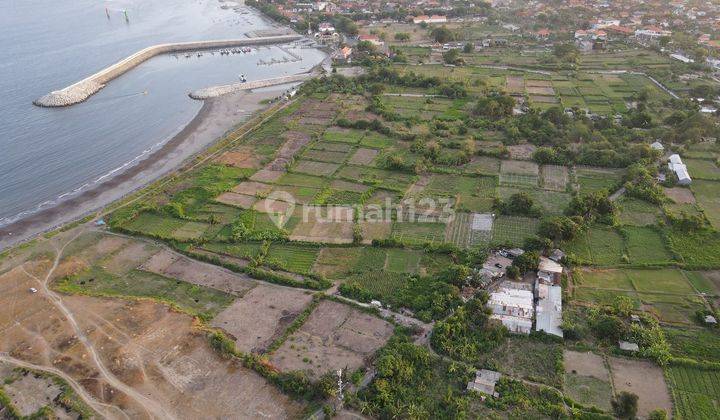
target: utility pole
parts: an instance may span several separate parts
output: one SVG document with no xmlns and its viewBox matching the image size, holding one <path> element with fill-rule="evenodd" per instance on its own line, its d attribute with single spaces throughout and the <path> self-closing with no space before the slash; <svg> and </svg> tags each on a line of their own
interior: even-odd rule
<svg viewBox="0 0 720 420">
<path fill-rule="evenodd" d="M 338 410 L 342 409 L 344 396 L 343 395 L 344 383 L 343 385 L 342 374 L 343 370 L 339 369 L 338 371 L 337 369 L 338 381 Z"/>
</svg>

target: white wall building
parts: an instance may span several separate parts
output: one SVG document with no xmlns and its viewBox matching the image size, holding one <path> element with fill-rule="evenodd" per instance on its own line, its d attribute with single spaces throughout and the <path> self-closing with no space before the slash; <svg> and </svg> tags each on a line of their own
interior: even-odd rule
<svg viewBox="0 0 720 420">
<path fill-rule="evenodd" d="M 503 288 L 499 291 L 491 294 L 487 305 L 491 309 L 492 313 L 491 318 L 501 321 L 505 327 L 512 332 L 516 333 L 529 334 L 532 328 L 532 320 L 534 312 L 533 295 L 532 291 L 509 288 Z"/>
</svg>

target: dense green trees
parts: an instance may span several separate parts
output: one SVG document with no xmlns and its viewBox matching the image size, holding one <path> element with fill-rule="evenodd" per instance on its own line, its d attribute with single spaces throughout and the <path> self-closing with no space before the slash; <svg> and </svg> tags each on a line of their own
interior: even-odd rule
<svg viewBox="0 0 720 420">
<path fill-rule="evenodd" d="M 496 197 L 494 205 L 496 210 L 505 215 L 513 215 L 534 217 L 538 217 L 542 215 L 542 211 L 535 203 L 532 197 L 526 192 L 519 192 L 510 196 L 507 200 L 502 200 Z"/>
<path fill-rule="evenodd" d="M 493 94 L 480 98 L 474 108 L 474 113 L 492 120 L 498 120 L 512 115 L 512 111 L 515 104 L 514 99 L 510 96 L 498 94 Z"/>
<path fill-rule="evenodd" d="M 589 193 L 582 193 L 573 197 L 566 212 L 570 216 L 579 216 L 587 222 L 597 221 L 608 224 L 612 224 L 614 218 L 617 211 L 617 207 L 608 197 L 608 193 L 604 191 Z"/>
<path fill-rule="evenodd" d="M 457 383 L 458 378 L 462 381 L 467 381 L 472 375 L 465 368 L 454 363 L 449 364 L 432 355 L 426 348 L 413 345 L 405 335 L 395 335 L 379 353 L 377 361 L 377 375 L 371 384 L 359 393 L 357 402 L 350 402 L 357 405 L 360 411 L 377 418 L 467 418 L 467 397 L 462 395 L 457 385 L 450 387 L 449 382 Z"/>
<path fill-rule="evenodd" d="M 453 32 L 445 26 L 434 27 L 431 32 L 431 36 L 435 42 L 441 43 L 443 44 L 453 40 L 454 36 Z"/>
<path fill-rule="evenodd" d="M 483 292 L 458 309 L 449 318 L 437 322 L 431 338 L 431 344 L 435 350 L 452 358 L 470 363 L 478 363 L 484 354 L 501 344 L 507 333 L 506 328 L 500 323 L 490 318 L 490 310 L 485 306 L 489 296 Z"/>
</svg>

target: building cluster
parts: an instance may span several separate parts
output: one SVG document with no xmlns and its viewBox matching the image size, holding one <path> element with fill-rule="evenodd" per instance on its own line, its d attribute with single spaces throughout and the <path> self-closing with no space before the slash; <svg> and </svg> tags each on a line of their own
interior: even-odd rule
<svg viewBox="0 0 720 420">
<path fill-rule="evenodd" d="M 561 278 L 564 269 L 560 262 L 565 255 L 559 250 L 554 250 L 549 257 L 540 257 L 540 262 L 533 282 L 522 282 L 503 280 L 506 268 L 512 264 L 512 259 L 522 254 L 524 250 L 518 249 L 496 251 L 488 259 L 482 269 L 485 276 L 490 279 L 495 279 L 499 281 L 491 294 L 487 304 L 492 313 L 491 318 L 498 320 L 511 332 L 521 334 L 529 334 L 532 330 L 539 331 L 558 336 L 563 338 L 563 333 L 560 327 L 562 323 L 562 295 Z"/>
</svg>

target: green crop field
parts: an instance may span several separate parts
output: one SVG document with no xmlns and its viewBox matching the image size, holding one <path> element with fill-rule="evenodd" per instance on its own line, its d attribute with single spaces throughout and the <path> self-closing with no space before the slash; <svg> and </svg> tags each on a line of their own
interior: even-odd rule
<svg viewBox="0 0 720 420">
<path fill-rule="evenodd" d="M 620 210 L 619 219 L 620 223 L 626 225 L 641 226 L 652 225 L 656 224 L 661 213 L 659 207 L 642 200 L 631 198 L 623 198 L 619 204 Z"/>
<path fill-rule="evenodd" d="M 319 247 L 303 246 L 288 244 L 272 244 L 268 251 L 267 260 L 288 271 L 306 274 L 310 272 L 319 252 Z"/>
<path fill-rule="evenodd" d="M 229 255 L 233 257 L 244 259 L 249 259 L 255 257 L 260 254 L 261 247 L 260 243 L 233 243 L 231 244 L 227 243 L 211 242 L 202 245 L 202 249 L 204 249 L 216 253 Z"/>
<path fill-rule="evenodd" d="M 675 418 L 680 420 L 701 419 L 710 419 L 717 418 L 718 408 L 720 404 L 720 371 L 680 366 L 669 366 L 667 370 L 667 376 L 669 380 L 675 406 Z"/>
<path fill-rule="evenodd" d="M 605 190 L 609 191 L 618 186 L 622 178 L 622 171 L 596 168 L 578 167 L 576 170 L 576 178 L 581 192 L 593 192 L 601 190 Z"/>
<path fill-rule="evenodd" d="M 401 273 L 405 272 L 407 273 L 414 274 L 418 272 L 422 253 L 421 251 L 391 248 L 387 250 L 387 258 L 385 264 L 385 270 L 392 272 Z"/>
<path fill-rule="evenodd" d="M 648 227 L 633 227 L 627 226 L 622 229 L 626 239 L 627 252 L 631 263 L 638 264 L 667 263 L 673 261 L 672 255 L 666 248 L 665 244 L 666 242 L 662 232 L 654 228 Z"/>
<path fill-rule="evenodd" d="M 676 357 L 689 358 L 700 361 L 720 362 L 720 333 L 716 329 L 694 328 L 678 328 L 670 327 L 664 329 L 667 340 L 670 345 L 672 354 Z"/>
<path fill-rule="evenodd" d="M 391 237 L 402 242 L 423 244 L 421 243 L 443 243 L 445 239 L 445 233 L 446 225 L 442 223 L 403 222 L 393 222 Z"/>
<path fill-rule="evenodd" d="M 492 232 L 492 243 L 510 244 L 514 246 L 522 246 L 525 240 L 535 235 L 539 225 L 539 220 L 525 217 L 505 216 L 498 216 L 494 222 Z"/>
<path fill-rule="evenodd" d="M 193 239 L 200 238 L 208 227 L 209 225 L 205 223 L 187 221 L 174 218 L 149 212 L 143 212 L 130 222 L 124 228 L 130 231 L 159 237 L 165 239 L 175 239 L 183 241 Z"/>
<path fill-rule="evenodd" d="M 584 234 L 580 235 L 571 242 L 566 244 L 565 249 L 569 252 L 573 253 L 578 259 L 584 263 L 602 266 L 613 266 L 623 263 L 624 242 L 622 236 L 613 229 L 605 227 L 596 226 L 587 230 Z"/>
<path fill-rule="evenodd" d="M 720 229 L 720 182 L 716 181 L 694 180 L 691 187 L 699 205 L 704 209 L 705 215 L 715 229 Z"/>
<path fill-rule="evenodd" d="M 628 269 L 624 270 L 631 281 L 635 289 L 639 292 L 655 293 L 653 292 L 688 295 L 695 293 L 695 291 L 680 270 L 672 269 L 655 270 L 637 269 Z"/>
<path fill-rule="evenodd" d="M 686 271 L 684 274 L 688 280 L 697 291 L 701 293 L 705 293 L 709 295 L 718 295 L 719 293 L 718 289 L 714 282 L 709 277 L 706 272 Z"/>
<path fill-rule="evenodd" d="M 686 158 L 682 161 L 687 165 L 688 171 L 693 179 L 714 180 L 720 180 L 720 168 L 712 160 L 700 159 L 694 159 Z"/>
<path fill-rule="evenodd" d="M 713 232 L 695 232 L 691 233 L 686 231 L 669 231 L 669 237 L 672 248 L 675 252 L 680 255 L 684 262 L 693 268 L 720 268 L 720 234 Z"/>
</svg>

